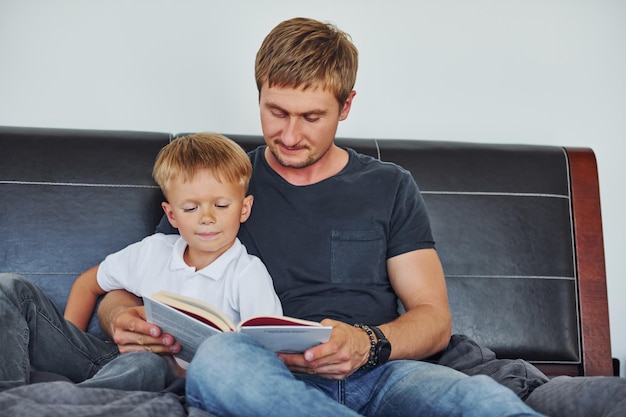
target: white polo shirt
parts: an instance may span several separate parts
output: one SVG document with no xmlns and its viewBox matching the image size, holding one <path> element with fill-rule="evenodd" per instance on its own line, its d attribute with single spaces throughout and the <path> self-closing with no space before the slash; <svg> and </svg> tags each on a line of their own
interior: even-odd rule
<svg viewBox="0 0 626 417">
<path fill-rule="evenodd" d="M 183 257 L 187 244 L 180 235 L 168 235 L 157 233 L 106 257 L 99 267 L 97 275 L 98 282 L 103 290 L 125 289 L 140 297 L 164 290 L 196 298 L 215 306 L 226 314 L 235 324 L 243 319 L 256 315 L 282 315 L 282 307 L 274 289 L 272 280 L 265 266 L 260 259 L 247 253 L 246 249 L 237 238 L 234 245 L 212 263 L 198 271 L 184 262 Z"/>
</svg>

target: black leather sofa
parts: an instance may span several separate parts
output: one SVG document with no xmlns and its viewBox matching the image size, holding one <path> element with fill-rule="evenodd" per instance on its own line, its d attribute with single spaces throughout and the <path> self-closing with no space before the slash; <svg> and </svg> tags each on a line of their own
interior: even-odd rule
<svg viewBox="0 0 626 417">
<path fill-rule="evenodd" d="M 337 143 L 410 169 L 424 195 L 447 281 L 453 317 L 453 332 L 464 334 L 496 352 L 499 358 L 522 358 L 534 364 L 549 375 L 612 375 L 601 217 L 596 163 L 591 149 L 572 149 L 553 146 L 502 145 L 382 139 L 337 139 Z M 20 273 L 38 283 L 62 309 L 72 282 L 83 271 L 101 261 L 104 256 L 152 233 L 161 217 L 161 192 L 150 177 L 155 155 L 174 135 L 167 133 L 28 128 L 0 126 L 0 272 Z M 248 150 L 263 143 L 261 136 L 228 135 Z M 89 331 L 102 334 L 96 321 L 92 320 Z"/>
</svg>

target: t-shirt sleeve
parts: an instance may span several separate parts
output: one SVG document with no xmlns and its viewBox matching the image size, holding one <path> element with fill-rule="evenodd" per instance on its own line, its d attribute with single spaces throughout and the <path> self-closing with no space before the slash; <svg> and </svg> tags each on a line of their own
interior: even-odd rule
<svg viewBox="0 0 626 417">
<path fill-rule="evenodd" d="M 387 250 L 387 259 L 395 256 L 415 250 L 429 248 L 434 248 L 435 244 L 425 203 L 418 187 L 411 174 L 402 168 L 398 181 L 394 207 L 390 224 L 390 232 Z"/>
</svg>

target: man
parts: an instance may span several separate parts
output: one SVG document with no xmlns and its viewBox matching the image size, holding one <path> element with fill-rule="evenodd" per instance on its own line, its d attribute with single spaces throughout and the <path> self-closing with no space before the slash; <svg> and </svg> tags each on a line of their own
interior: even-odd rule
<svg viewBox="0 0 626 417">
<path fill-rule="evenodd" d="M 451 323 L 444 278 L 431 233 L 425 207 L 413 178 L 406 170 L 334 145 L 338 123 L 348 117 L 355 94 L 353 90 L 357 69 L 357 51 L 347 35 L 331 25 L 308 19 L 297 18 L 280 23 L 266 38 L 257 54 L 256 71 L 262 127 L 266 145 L 250 153 L 254 170 L 249 192 L 255 195 L 255 210 L 238 235 L 247 248 L 266 263 L 286 315 L 323 322 L 334 327 L 329 341 L 299 354 L 272 354 L 240 334 L 225 334 L 207 339 L 192 362 L 188 372 L 187 393 L 189 403 L 219 415 L 447 415 L 507 416 L 537 415 L 513 393 L 486 376 L 468 377 L 449 368 L 419 361 L 443 349 L 450 339 Z M 101 306 L 99 316 L 122 351 L 149 349 L 156 352 L 175 352 L 179 346 L 143 320 L 137 300 L 123 293 L 110 294 Z M 401 301 L 407 313 L 398 316 L 397 302 Z"/>
</svg>

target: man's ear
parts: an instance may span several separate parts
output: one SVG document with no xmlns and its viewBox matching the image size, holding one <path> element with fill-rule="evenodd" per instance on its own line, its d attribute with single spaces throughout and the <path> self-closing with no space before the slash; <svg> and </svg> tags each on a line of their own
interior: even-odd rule
<svg viewBox="0 0 626 417">
<path fill-rule="evenodd" d="M 169 222 L 174 228 L 178 228 L 174 213 L 169 203 L 165 202 L 161 202 L 161 206 L 164 211 L 164 212 L 167 217 Z"/>
<path fill-rule="evenodd" d="M 339 121 L 343 121 L 344 120 L 348 117 L 351 107 L 352 102 L 356 94 L 356 90 L 352 90 L 349 95 L 344 104 L 341 110 L 339 117 Z"/>
<path fill-rule="evenodd" d="M 253 199 L 254 199 L 252 195 L 249 195 L 244 198 L 241 211 L 240 222 L 243 223 L 248 219 L 251 213 L 251 209 L 253 204 Z"/>
</svg>

